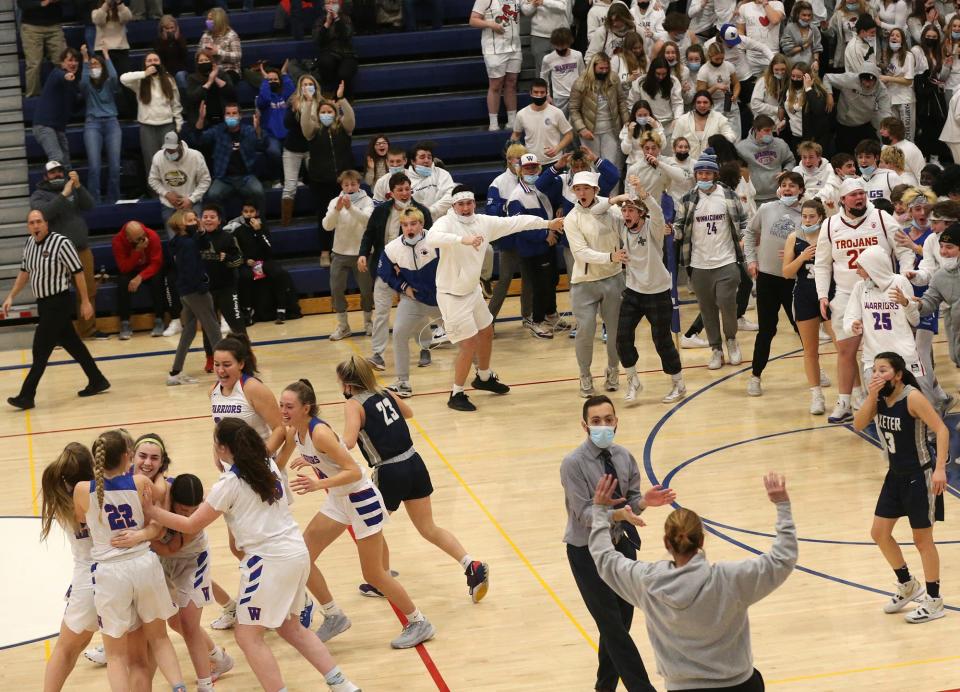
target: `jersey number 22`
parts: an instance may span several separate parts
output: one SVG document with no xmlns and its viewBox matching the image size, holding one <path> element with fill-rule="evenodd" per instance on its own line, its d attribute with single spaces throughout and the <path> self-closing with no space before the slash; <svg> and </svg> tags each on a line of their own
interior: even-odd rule
<svg viewBox="0 0 960 692">
<path fill-rule="evenodd" d="M 118 506 L 107 504 L 103 508 L 107 513 L 107 519 L 111 530 L 116 531 L 136 527 L 137 523 L 132 516 L 132 507 L 128 504 L 122 504 Z"/>
</svg>

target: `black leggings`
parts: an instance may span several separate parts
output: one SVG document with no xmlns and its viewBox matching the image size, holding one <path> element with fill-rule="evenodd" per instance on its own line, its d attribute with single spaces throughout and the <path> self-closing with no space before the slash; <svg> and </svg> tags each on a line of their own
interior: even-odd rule
<svg viewBox="0 0 960 692">
<path fill-rule="evenodd" d="M 780 310 L 783 309 L 795 331 L 796 325 L 793 315 L 793 292 L 795 280 L 759 272 L 756 280 L 758 324 L 759 329 L 755 342 L 752 360 L 752 375 L 760 377 L 769 359 L 771 343 L 777 331 Z"/>
<path fill-rule="evenodd" d="M 215 311 L 219 312 L 227 323 L 232 334 L 246 334 L 246 328 L 240 313 L 238 293 L 236 286 L 229 286 L 209 290 L 213 300 Z M 212 356 L 214 344 L 210 343 L 205 329 L 203 335 L 204 352 L 208 356 Z M 223 337 L 228 336 L 223 333 Z"/>
<path fill-rule="evenodd" d="M 737 294 L 737 315 L 738 319 L 744 315 L 748 306 L 753 284 L 742 263 L 738 263 L 741 279 Z M 701 315 L 699 313 L 689 329 L 685 332 L 684 336 L 691 337 L 700 333 L 704 327 Z M 689 277 L 690 271 L 689 266 L 687 270 Z"/>
<path fill-rule="evenodd" d="M 556 254 L 552 248 L 549 252 L 537 256 L 521 258 L 522 267 L 527 270 L 532 284 L 532 319 L 534 323 L 542 323 L 547 315 L 552 315 L 557 312 L 556 299 Z"/>
</svg>

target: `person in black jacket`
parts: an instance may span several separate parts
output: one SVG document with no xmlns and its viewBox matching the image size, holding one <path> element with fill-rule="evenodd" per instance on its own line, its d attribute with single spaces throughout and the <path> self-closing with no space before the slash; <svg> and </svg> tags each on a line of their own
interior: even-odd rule
<svg viewBox="0 0 960 692">
<path fill-rule="evenodd" d="M 273 251 L 271 233 L 265 222 L 260 219 L 256 205 L 251 200 L 243 203 L 241 216 L 228 223 L 223 229 L 233 234 L 243 258 L 243 263 L 239 268 L 239 299 L 242 312 L 246 314 L 248 324 L 253 324 L 255 286 L 262 281 L 272 292 L 276 306 L 276 324 L 283 324 L 286 316 L 286 305 L 289 293 L 292 289 L 292 282 L 289 274 L 277 260 L 273 258 Z"/>
<path fill-rule="evenodd" d="M 352 41 L 354 29 L 351 19 L 340 4 L 337 11 L 333 11 L 329 5 L 326 6 L 326 12 L 317 19 L 313 30 L 313 34 L 317 49 L 317 57 L 315 63 L 315 69 L 319 74 L 322 87 L 327 94 L 332 91 L 339 82 L 345 83 L 345 92 L 348 99 L 352 99 L 354 79 L 358 71 L 358 63 Z"/>
<path fill-rule="evenodd" d="M 218 68 L 205 53 L 199 51 L 196 56 L 196 71 L 186 76 L 186 94 L 183 111 L 184 123 L 192 125 L 198 120 L 201 104 L 205 104 L 204 130 L 224 122 L 224 110 L 227 104 L 237 102 L 237 91 L 230 79 L 224 79 Z"/>
<path fill-rule="evenodd" d="M 222 210 L 220 206 L 212 203 L 206 203 L 203 208 L 197 242 L 209 281 L 209 288 L 214 304 L 228 324 L 231 332 L 235 334 L 246 334 L 245 325 L 240 313 L 238 291 L 238 269 L 243 262 L 242 254 L 234 236 L 222 228 Z"/>
<path fill-rule="evenodd" d="M 400 212 L 404 209 L 412 207 L 419 209 L 424 217 L 424 228 L 429 229 L 433 223 L 429 209 L 413 199 L 411 183 L 405 173 L 401 172 L 392 175 L 389 181 L 391 200 L 376 207 L 372 213 L 362 239 L 357 264 L 360 271 L 376 271 L 381 254 L 386 244 L 401 234 L 400 219 Z M 374 283 L 374 307 L 372 337 L 371 341 L 373 354 L 367 359 L 377 370 L 385 370 L 383 355 L 387 345 L 389 334 L 389 317 L 396 292 L 377 276 Z"/>
<path fill-rule="evenodd" d="M 352 151 L 352 135 L 355 125 L 354 113 L 348 101 L 343 98 L 344 85 L 342 81 L 337 92 L 337 102 L 321 101 L 318 110 L 319 126 L 309 144 L 309 158 L 308 171 L 311 189 L 317 204 L 317 219 L 321 253 L 320 267 L 329 267 L 332 244 L 332 234 L 323 231 L 322 222 L 326 212 L 324 201 L 332 199 L 340 194 L 339 174 L 345 170 L 356 168 Z"/>
</svg>

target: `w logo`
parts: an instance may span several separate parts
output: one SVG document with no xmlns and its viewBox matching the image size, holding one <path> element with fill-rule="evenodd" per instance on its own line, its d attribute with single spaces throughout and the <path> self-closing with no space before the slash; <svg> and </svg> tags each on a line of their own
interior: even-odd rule
<svg viewBox="0 0 960 692">
<path fill-rule="evenodd" d="M 249 617 L 253 621 L 260 621 L 261 607 L 252 607 L 248 606 Z"/>
</svg>

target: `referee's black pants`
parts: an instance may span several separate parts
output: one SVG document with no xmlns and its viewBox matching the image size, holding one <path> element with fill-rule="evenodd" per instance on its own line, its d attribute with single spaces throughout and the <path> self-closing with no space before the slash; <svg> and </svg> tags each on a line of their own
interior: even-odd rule
<svg viewBox="0 0 960 692">
<path fill-rule="evenodd" d="M 575 581 L 585 604 L 599 630 L 598 664 L 596 690 L 616 690 L 619 678 L 628 692 L 654 692 L 640 654 L 630 634 L 634 607 L 618 596 L 600 577 L 588 548 L 567 545 L 567 555 Z M 616 550 L 631 560 L 636 560 L 636 549 L 623 537 L 616 546 Z"/>
<path fill-rule="evenodd" d="M 650 323 L 652 340 L 660 358 L 663 371 L 667 374 L 674 375 L 682 371 L 681 361 L 670 331 L 673 312 L 672 298 L 669 290 L 654 294 L 643 294 L 629 289 L 624 290 L 621 301 L 616 342 L 618 356 L 622 365 L 626 368 L 635 367 L 639 357 L 635 342 L 637 326 L 645 316 Z"/>
<path fill-rule="evenodd" d="M 69 290 L 49 297 L 41 298 L 37 300 L 39 320 L 34 335 L 32 350 L 32 365 L 21 387 L 19 397 L 33 401 L 38 386 L 54 348 L 59 344 L 79 363 L 91 384 L 100 382 L 105 379 L 85 345 L 78 335 L 72 323 L 72 314 L 74 307 L 74 300 Z"/>
</svg>

